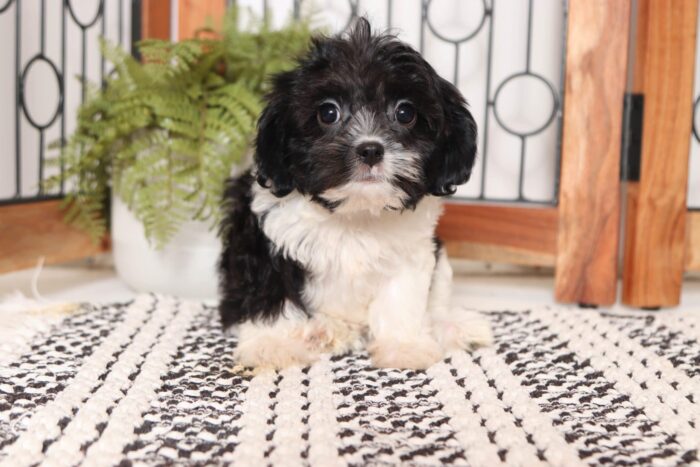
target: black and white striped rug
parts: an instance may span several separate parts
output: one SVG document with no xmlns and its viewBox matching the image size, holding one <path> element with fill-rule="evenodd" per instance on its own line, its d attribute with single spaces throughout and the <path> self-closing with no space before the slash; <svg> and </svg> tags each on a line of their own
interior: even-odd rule
<svg viewBox="0 0 700 467">
<path fill-rule="evenodd" d="M 565 308 L 484 312 L 494 326 L 496 345 L 470 354 L 458 353 L 424 372 L 374 369 L 363 352 L 328 358 L 311 367 L 252 376 L 236 371 L 231 357 L 236 338 L 222 333 L 214 308 L 162 297 L 143 296 L 128 304 L 85 306 L 63 318 L 28 312 L 25 325 L 0 316 L 0 383 L 0 466 L 49 465 L 53 466 L 157 464 L 314 465 L 318 466 L 383 464 L 492 466 L 497 465 L 697 465 L 700 442 L 700 313 L 617 314 Z"/>
</svg>

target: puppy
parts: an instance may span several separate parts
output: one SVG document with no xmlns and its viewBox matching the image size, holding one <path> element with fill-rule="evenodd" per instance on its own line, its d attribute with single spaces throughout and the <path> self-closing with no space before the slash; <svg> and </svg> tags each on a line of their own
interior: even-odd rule
<svg viewBox="0 0 700 467">
<path fill-rule="evenodd" d="M 295 69 L 277 75 L 259 121 L 254 166 L 250 171 L 228 182 L 225 198 L 224 247 L 220 262 L 220 313 L 224 326 L 240 324 L 235 356 L 240 364 L 261 369 L 311 364 L 323 352 L 341 353 L 366 344 L 374 366 L 420 369 L 430 366 L 451 350 L 490 343 L 492 333 L 487 323 L 476 315 L 449 310 L 452 273 L 446 254 L 434 232 L 441 210 L 441 198 L 468 180 L 476 156 L 477 128 L 462 96 L 454 86 L 440 77 L 416 51 L 391 35 L 373 35 L 368 21 L 360 18 L 346 36 L 316 38 Z"/>
</svg>

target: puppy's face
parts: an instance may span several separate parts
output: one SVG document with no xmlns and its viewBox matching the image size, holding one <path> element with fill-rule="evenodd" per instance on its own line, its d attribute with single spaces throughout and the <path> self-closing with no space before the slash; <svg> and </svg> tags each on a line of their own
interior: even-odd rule
<svg viewBox="0 0 700 467">
<path fill-rule="evenodd" d="M 437 75 L 430 65 L 413 49 L 391 36 L 372 36 L 368 22 L 361 18 L 347 37 L 323 38 L 315 40 L 310 51 L 294 70 L 276 76 L 267 106 L 260 119 L 256 155 L 258 181 L 278 196 L 283 196 L 296 189 L 327 208 L 338 212 L 412 209 L 422 197 L 429 194 L 441 196 L 453 193 L 456 186 L 467 181 L 476 155 L 476 125 L 459 91 Z"/>
</svg>

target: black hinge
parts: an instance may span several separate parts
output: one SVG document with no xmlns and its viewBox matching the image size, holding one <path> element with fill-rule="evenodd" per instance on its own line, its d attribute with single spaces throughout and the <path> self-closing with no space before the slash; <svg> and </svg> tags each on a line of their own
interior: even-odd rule
<svg viewBox="0 0 700 467">
<path fill-rule="evenodd" d="M 643 94 L 626 93 L 624 99 L 622 143 L 620 175 L 622 181 L 640 181 L 642 133 L 643 127 L 644 99 Z"/>
</svg>

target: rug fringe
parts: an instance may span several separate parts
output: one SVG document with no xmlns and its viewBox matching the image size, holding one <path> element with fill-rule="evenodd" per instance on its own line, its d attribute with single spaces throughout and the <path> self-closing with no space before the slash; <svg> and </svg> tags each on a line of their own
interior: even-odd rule
<svg viewBox="0 0 700 467">
<path fill-rule="evenodd" d="M 28 298 L 18 290 L 0 299 L 0 365 L 8 362 L 25 351 L 36 334 L 48 331 L 55 324 L 74 312 L 79 308 L 79 304 L 71 303 L 42 301 Z"/>
</svg>

